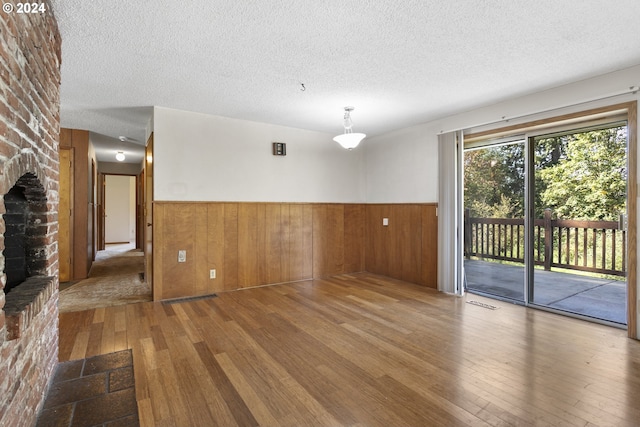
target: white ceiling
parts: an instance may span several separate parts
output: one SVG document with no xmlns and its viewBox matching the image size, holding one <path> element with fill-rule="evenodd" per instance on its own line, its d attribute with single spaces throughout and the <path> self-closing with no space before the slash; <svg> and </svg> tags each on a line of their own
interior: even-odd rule
<svg viewBox="0 0 640 427">
<path fill-rule="evenodd" d="M 640 0 L 447 0 L 260 0 L 193 0 L 182 2 L 163 0 L 51 0 L 62 36 L 61 126 L 88 130 L 100 135 L 99 152 L 111 156 L 97 160 L 112 161 L 111 146 L 121 134 L 141 142 L 130 146 L 140 149 L 154 105 L 332 133 L 342 133 L 343 106 L 353 105 L 354 130 L 373 136 L 518 96 L 640 64 Z"/>
</svg>

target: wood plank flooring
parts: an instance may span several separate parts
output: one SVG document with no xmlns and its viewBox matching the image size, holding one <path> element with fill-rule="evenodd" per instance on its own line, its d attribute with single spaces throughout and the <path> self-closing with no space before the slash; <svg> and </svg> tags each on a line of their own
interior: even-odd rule
<svg viewBox="0 0 640 427">
<path fill-rule="evenodd" d="M 638 426 L 640 421 L 640 343 L 626 338 L 625 331 L 469 295 L 464 298 L 448 296 L 423 287 L 365 273 L 223 293 L 216 298 L 167 305 L 155 302 L 60 314 L 60 361 L 65 361 L 132 348 L 139 415 L 141 426 L 485 426 L 530 425 L 576 426 Z M 499 307 L 496 311 L 466 303 L 472 299 Z"/>
</svg>

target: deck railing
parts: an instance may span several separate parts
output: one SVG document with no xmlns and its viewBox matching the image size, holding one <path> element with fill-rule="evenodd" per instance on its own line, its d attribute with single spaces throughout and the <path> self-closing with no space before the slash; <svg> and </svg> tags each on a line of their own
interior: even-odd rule
<svg viewBox="0 0 640 427">
<path fill-rule="evenodd" d="M 617 221 L 593 221 L 553 219 L 551 209 L 546 209 L 544 219 L 534 219 L 533 254 L 535 264 L 544 266 L 545 271 L 554 267 L 620 276 L 626 276 L 626 230 Z M 469 217 L 469 210 L 465 210 L 465 257 L 477 257 L 481 259 L 501 260 L 524 263 L 525 252 L 524 245 L 524 218 L 479 218 Z"/>
</svg>

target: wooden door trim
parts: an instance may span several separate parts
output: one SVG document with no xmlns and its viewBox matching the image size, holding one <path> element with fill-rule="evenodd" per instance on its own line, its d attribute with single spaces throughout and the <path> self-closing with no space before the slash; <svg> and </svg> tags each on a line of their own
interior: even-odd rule
<svg viewBox="0 0 640 427">
<path fill-rule="evenodd" d="M 64 191 L 68 191 L 68 212 L 61 212 L 59 205 L 58 216 L 64 215 L 68 215 L 67 229 L 60 229 L 60 221 L 58 221 L 58 241 L 60 244 L 60 236 L 67 235 L 68 247 L 68 267 L 67 274 L 64 276 L 60 274 L 61 269 L 59 266 L 59 280 L 62 282 L 73 280 L 74 252 L 74 166 L 74 157 L 75 155 L 73 147 L 60 147 L 59 150 L 60 157 L 62 157 L 62 153 L 66 151 L 68 158 L 68 169 L 67 173 L 69 185 L 67 189 L 59 188 L 61 195 Z M 59 265 L 61 266 L 63 262 L 62 257 L 59 257 Z M 60 162 L 60 169 L 61 171 L 63 166 Z"/>
<path fill-rule="evenodd" d="M 145 179 L 144 186 L 144 203 L 143 207 L 144 223 L 144 234 L 143 249 L 145 260 L 145 280 L 149 285 L 152 293 L 152 297 L 154 301 L 161 296 L 161 291 L 155 289 L 154 276 L 155 260 L 154 253 L 153 230 L 154 215 L 153 206 L 153 132 L 149 137 L 145 148 L 144 169 L 144 175 Z"/>
</svg>

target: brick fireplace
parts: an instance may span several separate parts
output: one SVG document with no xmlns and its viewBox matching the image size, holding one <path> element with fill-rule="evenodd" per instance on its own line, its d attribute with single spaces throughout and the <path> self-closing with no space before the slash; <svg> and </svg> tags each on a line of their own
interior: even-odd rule
<svg viewBox="0 0 640 427">
<path fill-rule="evenodd" d="M 58 341 L 58 279 L 57 222 L 59 167 L 58 157 L 59 123 L 60 41 L 56 20 L 47 1 L 47 12 L 39 14 L 2 13 L 0 21 L 0 73 L 3 83 L 0 87 L 0 248 L 2 252 L 0 256 L 0 426 L 30 426 L 34 424 L 38 411 L 42 405 L 49 381 L 57 363 Z"/>
</svg>

